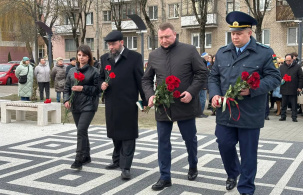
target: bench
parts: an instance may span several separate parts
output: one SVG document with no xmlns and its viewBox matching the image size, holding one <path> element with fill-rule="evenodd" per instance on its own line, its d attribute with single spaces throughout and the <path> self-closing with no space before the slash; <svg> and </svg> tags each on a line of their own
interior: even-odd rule
<svg viewBox="0 0 303 195">
<path fill-rule="evenodd" d="M 35 102 L 35 103 L 27 101 L 13 101 L 9 102 L 1 102 L 1 122 L 4 123 L 10 123 L 11 121 L 11 115 L 12 111 L 16 111 L 16 121 L 24 121 L 25 117 L 26 111 L 33 111 L 37 112 L 37 125 L 39 126 L 43 126 L 48 125 L 48 113 L 50 113 L 51 121 L 53 123 L 61 123 L 61 104 L 59 103 L 52 103 L 46 104 L 42 102 Z"/>
</svg>

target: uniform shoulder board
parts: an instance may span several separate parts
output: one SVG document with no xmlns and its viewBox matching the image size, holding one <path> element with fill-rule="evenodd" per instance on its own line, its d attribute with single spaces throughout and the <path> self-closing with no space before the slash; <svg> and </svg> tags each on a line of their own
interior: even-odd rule
<svg viewBox="0 0 303 195">
<path fill-rule="evenodd" d="M 259 42 L 255 42 L 262 47 L 266 48 L 270 48 L 270 47 Z"/>
<path fill-rule="evenodd" d="M 229 44 L 225 45 L 219 48 L 220 49 L 222 49 L 228 46 L 228 45 Z"/>
</svg>

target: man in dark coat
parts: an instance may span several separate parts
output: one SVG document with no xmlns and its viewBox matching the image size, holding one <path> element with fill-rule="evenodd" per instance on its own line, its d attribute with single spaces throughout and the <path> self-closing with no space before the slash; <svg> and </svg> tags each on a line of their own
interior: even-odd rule
<svg viewBox="0 0 303 195">
<path fill-rule="evenodd" d="M 230 25 L 232 43 L 219 49 L 216 55 L 216 60 L 210 74 L 208 82 L 209 90 L 209 95 L 212 100 L 212 106 L 217 108 L 216 119 L 216 133 L 218 146 L 225 170 L 227 173 L 226 190 L 231 190 L 236 186 L 241 195 L 250 195 L 254 194 L 255 188 L 254 180 L 257 172 L 257 153 L 260 130 L 264 125 L 266 99 L 268 92 L 279 86 L 281 77 L 273 62 L 273 50 L 267 46 L 259 44 L 252 36 L 252 25 L 256 25 L 257 21 L 250 16 L 242 12 L 233 11 L 226 16 L 226 20 Z M 230 85 L 234 85 L 237 79 L 245 70 L 250 74 L 257 72 L 260 76 L 260 84 L 258 89 L 242 89 L 240 94 L 245 98 L 242 100 L 237 100 L 239 107 L 239 112 L 236 106 L 231 106 L 231 112 L 227 109 L 223 113 L 221 107 L 218 103 L 219 99 L 224 96 Z M 237 154 L 236 145 L 239 141 L 241 164 Z M 230 112 L 233 118 L 237 118 L 240 110 L 240 120 L 233 120 L 230 116 Z M 239 181 L 237 186 L 237 177 L 240 175 Z"/>
<path fill-rule="evenodd" d="M 119 31 L 113 31 L 105 37 L 105 41 L 107 42 L 110 52 L 102 55 L 100 60 L 101 64 L 101 88 L 104 94 L 107 132 L 107 136 L 113 139 L 114 149 L 112 157 L 113 163 L 107 166 L 106 169 L 115 169 L 120 167 L 122 169 L 121 178 L 124 179 L 131 179 L 130 171 L 135 149 L 135 141 L 138 136 L 138 109 L 136 103 L 138 100 L 139 91 L 145 107 L 147 104 L 142 88 L 141 81 L 143 74 L 143 63 L 141 54 L 130 50 L 123 46 L 123 34 Z M 114 73 L 116 77 L 106 82 L 106 78 L 108 78 L 110 73 Z M 106 66 L 108 70 L 108 65 L 111 66 L 110 71 L 106 71 Z"/>
<path fill-rule="evenodd" d="M 280 88 L 280 92 L 282 95 L 282 102 L 281 117 L 278 121 L 285 121 L 286 119 L 286 111 L 288 103 L 290 103 L 292 112 L 292 120 L 293 122 L 297 122 L 297 93 L 300 92 L 303 86 L 303 78 L 301 66 L 297 64 L 298 63 L 294 60 L 294 56 L 291 54 L 287 54 L 285 57 L 285 63 L 281 66 L 280 67 L 280 72 L 283 79 L 286 74 L 291 77 L 291 81 L 282 81 L 282 84 Z"/>
<path fill-rule="evenodd" d="M 161 106 L 156 112 L 156 116 L 158 137 L 158 160 L 161 176 L 157 183 L 152 186 L 152 190 L 161 190 L 172 185 L 171 182 L 171 175 L 170 171 L 171 165 L 171 148 L 170 137 L 172 129 L 173 121 L 177 121 L 180 131 L 185 142 L 188 154 L 189 169 L 188 174 L 188 179 L 193 180 L 198 176 L 197 164 L 197 141 L 195 119 L 196 116 L 201 115 L 201 107 L 199 103 L 199 92 L 207 81 L 207 68 L 203 63 L 202 59 L 194 46 L 178 42 L 176 38 L 176 33 L 172 24 L 168 23 L 164 23 L 159 26 L 158 36 L 161 47 L 151 52 L 149 56 L 147 68 L 142 79 L 142 85 L 148 102 L 148 106 L 152 107 L 155 96 L 154 85 L 154 77 L 156 74 L 156 82 L 161 83 L 165 80 L 167 76 L 173 75 L 179 78 L 181 82 L 179 87 L 177 88 L 181 93 L 181 98 L 175 98 L 173 103 L 165 112 Z M 172 121 L 167 117 L 166 112 L 170 117 Z"/>
</svg>

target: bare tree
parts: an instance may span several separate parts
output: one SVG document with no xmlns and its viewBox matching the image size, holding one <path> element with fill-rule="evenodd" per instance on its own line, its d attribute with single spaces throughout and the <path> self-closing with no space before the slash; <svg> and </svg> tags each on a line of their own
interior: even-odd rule
<svg viewBox="0 0 303 195">
<path fill-rule="evenodd" d="M 156 42 L 156 36 L 154 24 L 152 23 L 149 16 L 146 11 L 147 7 L 146 8 L 147 0 L 141 0 L 141 5 L 142 13 L 143 15 L 150 32 L 150 42 L 152 50 L 155 50 L 156 46 L 155 44 Z"/>
<path fill-rule="evenodd" d="M 202 0 L 198 1 L 194 0 L 191 0 L 192 6 L 193 11 L 197 21 L 199 25 L 199 29 L 200 45 L 200 53 L 204 52 L 205 50 L 205 28 L 207 20 L 208 6 L 208 2 L 209 4 L 210 0 Z"/>
<path fill-rule="evenodd" d="M 245 0 L 245 2 L 247 5 L 254 18 L 257 20 L 256 31 L 255 30 L 256 35 L 256 39 L 258 42 L 262 42 L 262 25 L 264 17 L 271 1 L 272 0 L 264 0 L 264 2 L 263 6 L 261 5 L 260 0 Z"/>
</svg>

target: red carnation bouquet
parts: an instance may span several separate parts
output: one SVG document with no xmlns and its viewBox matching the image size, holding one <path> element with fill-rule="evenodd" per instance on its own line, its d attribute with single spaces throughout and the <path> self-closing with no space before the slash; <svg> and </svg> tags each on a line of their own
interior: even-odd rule
<svg viewBox="0 0 303 195">
<path fill-rule="evenodd" d="M 114 72 L 110 72 L 111 70 L 111 65 L 107 65 L 106 64 L 105 69 L 108 74 L 108 76 L 105 81 L 107 83 L 111 80 L 109 79 L 114 79 L 116 76 Z M 102 92 L 101 99 L 103 99 L 105 90 Z"/>
<path fill-rule="evenodd" d="M 157 112 L 160 106 L 163 106 L 165 112 L 170 121 L 172 119 L 168 116 L 167 111 L 166 109 L 169 108 L 172 103 L 174 103 L 174 98 L 180 98 L 180 91 L 176 90 L 175 89 L 179 87 L 180 81 L 181 83 L 180 79 L 173 75 L 169 76 L 168 76 L 162 84 L 158 85 L 157 85 L 155 93 L 155 97 L 156 96 L 153 101 L 156 111 Z M 145 112 L 147 112 L 147 114 L 151 107 L 147 106 L 149 107 L 146 107 Z"/>
<path fill-rule="evenodd" d="M 226 109 L 226 105 L 227 105 L 230 113 L 230 117 L 232 117 L 233 120 L 238 121 L 240 118 L 240 112 L 238 104 L 236 100 L 235 99 L 241 100 L 245 99 L 240 94 L 242 89 L 255 89 L 259 88 L 260 82 L 260 76 L 258 72 L 253 72 L 250 76 L 248 72 L 244 71 L 241 76 L 240 78 L 239 76 L 236 82 L 232 87 L 230 84 L 229 88 L 223 98 L 222 96 L 217 103 L 218 105 L 221 104 L 222 104 L 222 111 L 223 113 Z M 237 106 L 239 113 L 238 117 L 239 118 L 235 119 L 231 116 L 231 110 L 230 104 L 231 102 L 235 103 L 236 107 Z"/>
<path fill-rule="evenodd" d="M 85 79 L 85 75 L 83 73 L 79 72 L 80 73 L 75 72 L 74 75 L 75 81 L 73 86 L 77 86 L 79 83 L 80 82 L 84 80 Z M 71 106 L 73 102 L 73 98 L 75 94 L 75 91 L 72 91 L 68 102 L 69 102 L 69 103 Z M 68 114 L 70 111 L 70 109 L 65 108 L 65 115 L 64 119 L 63 124 L 66 122 Z"/>
<path fill-rule="evenodd" d="M 287 74 L 285 74 L 282 79 L 281 81 L 281 85 L 282 85 L 286 82 L 290 82 L 291 80 L 291 76 L 290 76 Z"/>
</svg>

